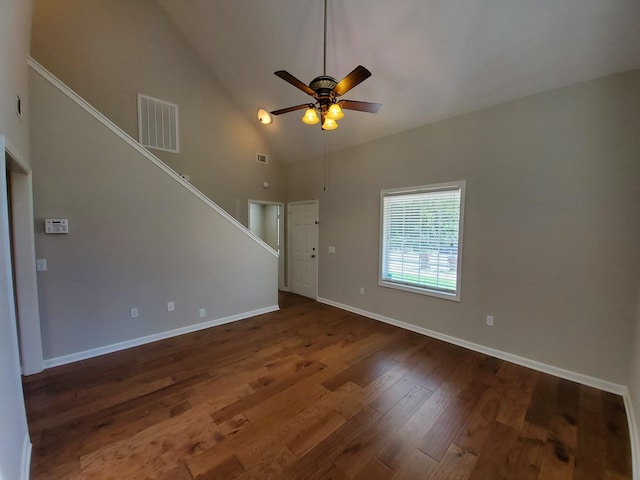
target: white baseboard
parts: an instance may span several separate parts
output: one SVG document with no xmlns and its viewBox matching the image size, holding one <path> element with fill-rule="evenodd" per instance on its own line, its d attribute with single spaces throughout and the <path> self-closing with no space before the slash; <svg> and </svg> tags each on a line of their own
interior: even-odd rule
<svg viewBox="0 0 640 480">
<path fill-rule="evenodd" d="M 29 480 L 30 476 L 31 457 L 32 449 L 32 445 L 28 434 L 25 434 L 23 444 L 21 464 L 21 469 L 20 480 Z"/>
<path fill-rule="evenodd" d="M 44 360 L 44 365 L 45 369 L 75 362 L 146 344 L 165 339 L 213 327 L 280 310 L 278 305 L 252 311 L 187 326 L 118 343 L 95 348 L 71 354 Z"/>
<path fill-rule="evenodd" d="M 537 361 L 499 350 L 488 347 L 435 331 L 347 305 L 324 298 L 319 297 L 317 301 L 357 314 L 427 336 L 434 338 L 516 364 L 595 388 L 623 396 L 627 390 L 625 386 L 550 365 Z"/>
</svg>

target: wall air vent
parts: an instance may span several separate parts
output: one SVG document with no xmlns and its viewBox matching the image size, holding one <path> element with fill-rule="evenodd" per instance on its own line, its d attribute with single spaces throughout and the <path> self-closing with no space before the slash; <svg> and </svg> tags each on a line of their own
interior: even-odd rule
<svg viewBox="0 0 640 480">
<path fill-rule="evenodd" d="M 256 160 L 258 163 L 265 164 L 269 164 L 269 156 L 265 154 L 257 153 L 256 156 Z"/>
<path fill-rule="evenodd" d="M 178 106 L 146 95 L 138 94 L 138 119 L 139 141 L 143 146 L 154 149 L 175 153 L 179 153 L 178 118 Z"/>
</svg>

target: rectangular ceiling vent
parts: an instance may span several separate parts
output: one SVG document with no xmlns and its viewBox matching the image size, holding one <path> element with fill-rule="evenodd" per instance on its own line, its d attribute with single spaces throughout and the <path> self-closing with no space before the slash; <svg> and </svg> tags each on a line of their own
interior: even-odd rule
<svg viewBox="0 0 640 480">
<path fill-rule="evenodd" d="M 265 154 L 257 153 L 256 156 L 256 160 L 258 163 L 265 164 L 269 164 L 269 156 Z"/>
<path fill-rule="evenodd" d="M 179 153 L 178 118 L 178 106 L 174 104 L 151 97 L 146 95 L 138 94 L 138 119 L 139 141 L 143 146 L 168 152 Z"/>
</svg>

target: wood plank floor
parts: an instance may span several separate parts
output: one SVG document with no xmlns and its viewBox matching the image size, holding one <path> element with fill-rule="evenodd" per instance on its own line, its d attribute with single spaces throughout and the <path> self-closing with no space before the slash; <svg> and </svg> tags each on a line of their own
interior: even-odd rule
<svg viewBox="0 0 640 480">
<path fill-rule="evenodd" d="M 23 380 L 32 442 L 32 479 L 93 479 L 226 480 L 239 479 L 342 480 L 417 479 L 616 480 L 631 479 L 631 452 L 623 398 L 406 331 L 289 294 L 283 294 L 281 311 L 45 371 Z"/>
</svg>

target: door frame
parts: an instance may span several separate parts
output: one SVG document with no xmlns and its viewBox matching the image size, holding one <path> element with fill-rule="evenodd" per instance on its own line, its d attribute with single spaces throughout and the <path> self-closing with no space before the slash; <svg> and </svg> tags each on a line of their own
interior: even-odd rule
<svg viewBox="0 0 640 480">
<path fill-rule="evenodd" d="M 291 231 L 289 209 L 292 206 L 296 206 L 314 204 L 316 205 L 317 221 L 318 226 L 320 223 L 320 218 L 319 199 L 311 200 L 289 202 L 287 204 L 287 277 L 289 280 L 293 279 L 293 253 L 291 249 L 292 242 L 291 241 Z M 317 247 L 316 254 L 315 292 L 314 299 L 318 300 L 319 274 L 320 248 L 319 245 L 319 226 L 316 230 L 316 234 L 315 243 Z M 289 285 L 289 289 L 291 290 L 291 285 Z"/>
<path fill-rule="evenodd" d="M 286 251 L 287 243 L 285 236 L 285 222 L 286 218 L 285 211 L 285 203 L 281 202 L 277 202 L 260 200 L 249 199 L 247 206 L 248 210 L 247 223 L 247 228 L 251 231 L 251 205 L 256 204 L 268 206 L 278 206 L 280 209 L 280 219 L 278 231 L 280 242 L 278 253 L 278 290 L 288 291 L 286 273 L 286 262 L 287 256 Z"/>
<path fill-rule="evenodd" d="M 15 280 L 15 314 L 16 318 L 21 370 L 23 375 L 31 375 L 41 372 L 44 368 L 38 293 L 37 277 L 35 269 L 36 262 L 33 201 L 32 171 L 21 162 L 19 158 L 7 144 L 0 151 L 3 156 L 3 162 L 9 171 L 6 181 L 11 183 L 11 204 L 6 207 L 12 209 L 12 227 L 11 231 L 14 256 L 13 260 L 15 267 L 11 270 Z"/>
</svg>

